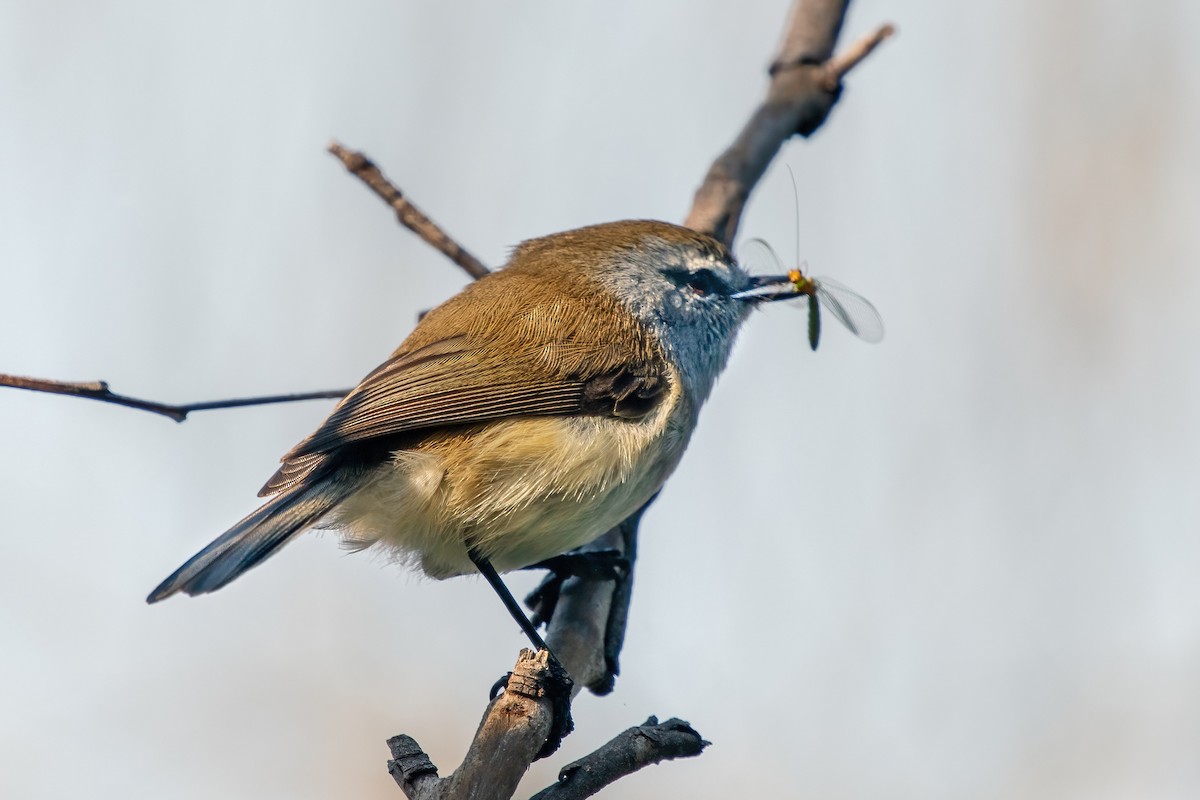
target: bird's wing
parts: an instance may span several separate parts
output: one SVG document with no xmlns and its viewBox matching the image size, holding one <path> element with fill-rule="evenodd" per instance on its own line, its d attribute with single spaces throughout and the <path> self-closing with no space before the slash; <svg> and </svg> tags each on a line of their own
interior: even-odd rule
<svg viewBox="0 0 1200 800">
<path fill-rule="evenodd" d="M 632 324 L 615 325 L 592 298 L 553 297 L 553 302 L 539 302 L 536 296 L 518 298 L 521 281 L 503 282 L 484 280 L 429 314 L 395 354 L 354 388 L 315 432 L 293 448 L 260 494 L 275 494 L 355 454 L 372 458 L 386 457 L 387 444 L 401 434 L 517 416 L 587 414 L 635 419 L 650 413 L 670 389 L 667 362 L 650 343 L 644 330 Z M 464 314 L 451 308 L 476 288 L 488 288 L 492 293 L 481 314 Z"/>
</svg>

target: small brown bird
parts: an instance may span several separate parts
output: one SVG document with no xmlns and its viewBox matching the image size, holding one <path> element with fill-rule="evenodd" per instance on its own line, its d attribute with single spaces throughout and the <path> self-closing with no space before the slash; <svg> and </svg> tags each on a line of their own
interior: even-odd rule
<svg viewBox="0 0 1200 800">
<path fill-rule="evenodd" d="M 495 567 L 503 572 L 538 562 L 590 542 L 644 505 L 678 465 L 702 407 L 726 361 L 739 326 L 758 303 L 798 295 L 787 275 L 758 278 L 746 274 L 723 245 L 708 236 L 663 222 L 629 221 L 592 226 L 528 241 L 515 248 L 507 267 L 477 281 L 427 315 L 391 357 L 361 381 L 315 432 L 295 446 L 259 494 L 272 498 L 185 563 L 148 596 L 153 603 L 181 591 L 194 596 L 221 588 L 313 525 L 338 528 L 352 548 L 379 547 L 437 579 Z"/>
</svg>

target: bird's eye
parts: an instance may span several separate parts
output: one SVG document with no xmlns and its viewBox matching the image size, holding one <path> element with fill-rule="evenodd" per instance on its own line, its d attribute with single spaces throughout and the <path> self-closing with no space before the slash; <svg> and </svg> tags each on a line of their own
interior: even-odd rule
<svg viewBox="0 0 1200 800">
<path fill-rule="evenodd" d="M 727 286 L 712 270 L 706 268 L 681 274 L 681 283 L 700 295 L 707 295 L 727 292 Z"/>
</svg>

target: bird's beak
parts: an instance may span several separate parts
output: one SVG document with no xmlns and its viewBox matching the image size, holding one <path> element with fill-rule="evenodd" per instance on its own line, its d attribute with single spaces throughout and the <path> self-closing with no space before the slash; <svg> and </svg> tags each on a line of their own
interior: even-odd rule
<svg viewBox="0 0 1200 800">
<path fill-rule="evenodd" d="M 755 303 L 792 299 L 803 294 L 787 274 L 776 276 L 751 276 L 747 288 L 731 295 L 731 299 Z"/>
</svg>

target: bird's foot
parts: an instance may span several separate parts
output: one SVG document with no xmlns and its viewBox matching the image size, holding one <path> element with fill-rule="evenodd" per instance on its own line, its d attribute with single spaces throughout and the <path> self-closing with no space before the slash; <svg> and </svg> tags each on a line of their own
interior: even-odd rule
<svg viewBox="0 0 1200 800">
<path fill-rule="evenodd" d="M 573 681 L 566 669 L 549 650 L 542 650 L 547 656 L 546 671 L 539 675 L 530 675 L 523 671 L 519 662 L 517 672 L 510 672 L 500 678 L 491 688 L 489 699 L 494 700 L 503 693 L 512 691 L 534 698 L 546 697 L 551 704 L 552 722 L 546 740 L 534 760 L 546 758 L 559 748 L 563 740 L 574 728 L 571 712 Z"/>
<path fill-rule="evenodd" d="M 629 559 L 616 549 L 576 550 L 527 566 L 522 569 L 545 569 L 550 571 L 539 585 L 525 598 L 526 605 L 533 612 L 531 620 L 535 627 L 549 623 L 558 604 L 563 584 L 569 577 L 579 577 L 589 580 L 621 580 L 627 575 L 630 565 Z"/>
</svg>

